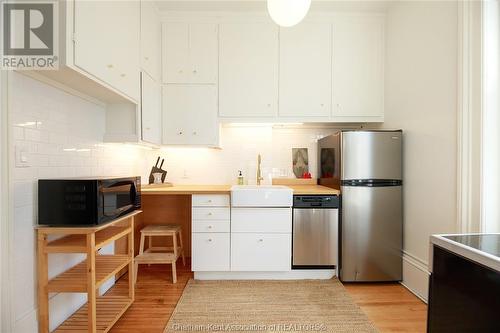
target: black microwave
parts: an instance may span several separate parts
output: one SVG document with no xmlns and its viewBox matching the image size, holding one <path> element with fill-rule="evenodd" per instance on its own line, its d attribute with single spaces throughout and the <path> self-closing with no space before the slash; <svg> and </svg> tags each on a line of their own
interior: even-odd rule
<svg viewBox="0 0 500 333">
<path fill-rule="evenodd" d="M 127 177 L 125 178 L 94 178 L 46 179 L 38 181 L 38 224 L 52 226 L 92 226 L 105 223 L 141 208 L 141 177 Z"/>
</svg>

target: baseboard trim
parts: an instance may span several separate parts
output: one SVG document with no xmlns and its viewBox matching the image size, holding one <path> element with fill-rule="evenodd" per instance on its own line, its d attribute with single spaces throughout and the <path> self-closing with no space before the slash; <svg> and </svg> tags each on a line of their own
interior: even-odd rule
<svg viewBox="0 0 500 333">
<path fill-rule="evenodd" d="M 266 279 L 275 280 L 289 280 L 312 279 L 330 279 L 336 275 L 336 271 L 327 269 L 325 270 L 294 270 L 283 272 L 250 272 L 238 271 L 216 272 L 194 272 L 194 279 L 199 280 L 268 280 Z"/>
<path fill-rule="evenodd" d="M 429 278 L 430 274 L 428 270 L 428 264 L 424 261 L 417 257 L 409 253 L 405 252 L 403 254 L 403 281 L 400 283 L 411 292 L 427 304 L 428 298 L 428 294 Z"/>
</svg>

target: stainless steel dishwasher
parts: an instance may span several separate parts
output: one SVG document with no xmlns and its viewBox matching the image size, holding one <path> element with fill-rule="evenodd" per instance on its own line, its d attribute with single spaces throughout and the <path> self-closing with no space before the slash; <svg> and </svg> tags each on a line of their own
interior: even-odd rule
<svg viewBox="0 0 500 333">
<path fill-rule="evenodd" d="M 336 268 L 338 264 L 338 239 L 339 205 L 340 203 L 339 196 L 333 195 L 294 195 L 293 212 L 293 229 L 292 252 L 292 269 L 317 269 Z"/>
</svg>

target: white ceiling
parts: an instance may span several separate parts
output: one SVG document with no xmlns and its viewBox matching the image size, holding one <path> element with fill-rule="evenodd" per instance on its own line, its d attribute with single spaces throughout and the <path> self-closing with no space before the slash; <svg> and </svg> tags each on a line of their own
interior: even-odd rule
<svg viewBox="0 0 500 333">
<path fill-rule="evenodd" d="M 157 4 L 160 10 L 165 11 L 239 11 L 262 12 L 267 10 L 266 4 L 265 0 L 179 0 L 156 0 Z M 311 12 L 332 11 L 357 11 L 384 12 L 391 1 L 365 0 L 366 1 L 350 0 L 312 0 Z"/>
</svg>

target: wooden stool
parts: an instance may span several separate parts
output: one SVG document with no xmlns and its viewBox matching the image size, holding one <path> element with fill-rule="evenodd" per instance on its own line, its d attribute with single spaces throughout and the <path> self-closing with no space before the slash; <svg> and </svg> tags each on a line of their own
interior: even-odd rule
<svg viewBox="0 0 500 333">
<path fill-rule="evenodd" d="M 138 269 L 139 264 L 172 264 L 172 271 L 173 283 L 176 283 L 177 279 L 176 274 L 176 262 L 180 255 L 182 257 L 183 265 L 185 265 L 185 259 L 182 235 L 182 230 L 179 225 L 172 224 L 168 225 L 150 225 L 142 229 L 141 232 L 139 255 L 135 257 L 135 282 L 137 281 Z M 152 240 L 154 236 L 161 237 L 172 237 L 173 246 L 153 246 Z M 148 236 L 148 248 L 144 251 L 145 239 Z M 179 239 L 179 245 L 177 242 L 177 236 Z M 165 252 L 167 251 L 174 251 L 172 252 Z"/>
</svg>

